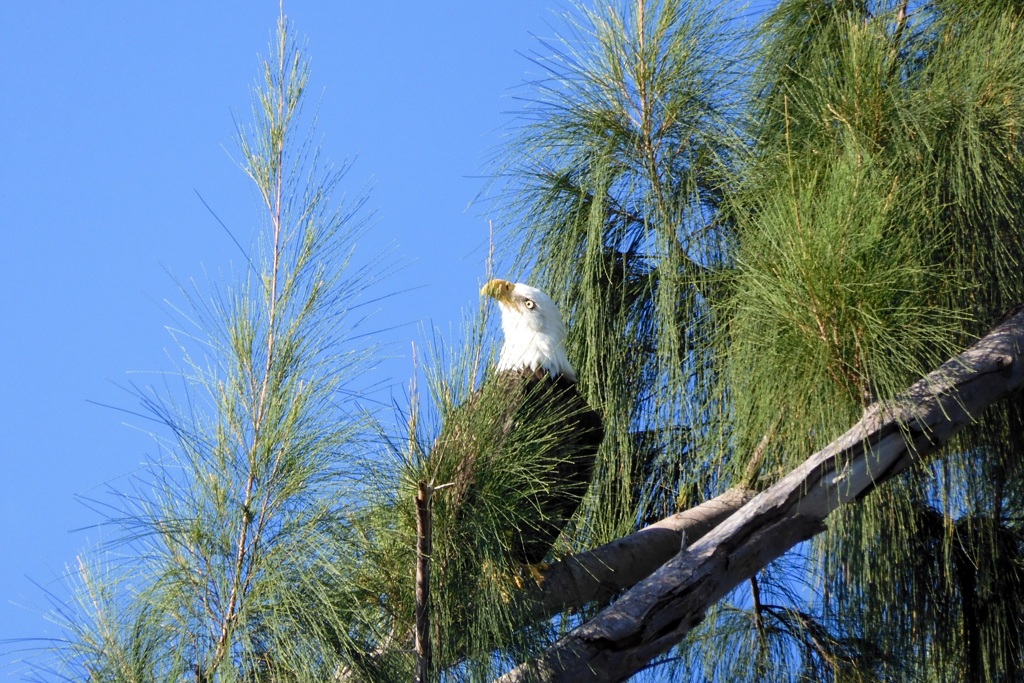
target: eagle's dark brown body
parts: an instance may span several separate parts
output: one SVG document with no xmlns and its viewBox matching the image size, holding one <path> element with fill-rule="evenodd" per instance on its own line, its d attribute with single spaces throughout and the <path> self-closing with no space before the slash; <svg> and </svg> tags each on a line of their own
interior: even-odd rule
<svg viewBox="0 0 1024 683">
<path fill-rule="evenodd" d="M 521 412 L 539 412 L 541 419 L 556 418 L 554 427 L 558 435 L 548 452 L 551 464 L 551 493 L 538 499 L 539 519 L 533 528 L 521 529 L 516 543 L 511 550 L 513 558 L 528 565 L 542 562 L 564 527 L 575 513 L 591 482 L 596 455 L 604 435 L 603 425 L 600 415 L 586 404 L 578 392 L 576 382 L 569 381 L 562 376 L 553 379 L 545 373 L 522 373 L 508 372 L 502 381 L 523 383 Z"/>
<path fill-rule="evenodd" d="M 507 529 L 511 558 L 526 565 L 542 562 L 566 524 L 576 511 L 591 482 L 596 454 L 604 434 L 601 416 L 588 406 L 578 392 L 576 382 L 561 376 L 553 378 L 546 372 L 503 371 L 497 373 L 455 411 L 439 437 L 433 456 L 458 460 L 451 499 L 457 505 L 455 520 L 473 512 L 473 507 L 482 503 L 480 462 L 494 458 L 519 458 L 528 473 L 532 486 L 521 514 L 509 522 L 517 528 Z"/>
</svg>

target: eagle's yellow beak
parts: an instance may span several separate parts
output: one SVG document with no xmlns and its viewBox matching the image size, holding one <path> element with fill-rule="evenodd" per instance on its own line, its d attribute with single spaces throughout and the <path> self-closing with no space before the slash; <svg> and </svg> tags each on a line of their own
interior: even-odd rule
<svg viewBox="0 0 1024 683">
<path fill-rule="evenodd" d="M 481 296 L 489 296 L 500 302 L 508 304 L 512 302 L 511 296 L 514 288 L 514 283 L 500 279 L 492 279 L 484 285 L 481 291 Z"/>
</svg>

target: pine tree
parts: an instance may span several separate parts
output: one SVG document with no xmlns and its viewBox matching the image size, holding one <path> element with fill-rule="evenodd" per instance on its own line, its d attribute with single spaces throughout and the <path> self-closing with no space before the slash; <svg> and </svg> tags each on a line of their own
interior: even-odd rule
<svg viewBox="0 0 1024 683">
<path fill-rule="evenodd" d="M 366 220 L 361 199 L 341 203 L 332 198 L 347 169 L 327 166 L 303 132 L 311 117 L 301 109 L 309 75 L 306 58 L 291 38 L 283 15 L 270 56 L 261 62 L 261 79 L 254 90 L 252 126 L 239 125 L 240 165 L 256 189 L 262 223 L 255 244 L 244 250 L 245 266 L 237 282 L 207 290 L 195 282 L 181 289 L 187 302 L 173 335 L 184 357 L 177 382 L 137 392 L 145 413 L 161 425 L 161 454 L 129 490 L 119 490 L 111 512 L 112 540 L 79 560 L 75 578 L 76 600 L 56 612 L 68 635 L 42 663 L 38 673 L 70 680 L 109 681 L 239 681 L 328 680 L 346 663 L 340 656 L 364 635 L 349 628 L 365 605 L 354 601 L 341 608 L 326 598 L 347 580 L 356 546 L 345 539 L 368 504 L 363 493 L 365 443 L 375 437 L 371 419 L 342 397 L 356 394 L 374 354 L 352 338 L 361 321 L 352 310 L 361 291 L 376 279 L 376 265 L 353 266 L 350 251 Z"/>
</svg>

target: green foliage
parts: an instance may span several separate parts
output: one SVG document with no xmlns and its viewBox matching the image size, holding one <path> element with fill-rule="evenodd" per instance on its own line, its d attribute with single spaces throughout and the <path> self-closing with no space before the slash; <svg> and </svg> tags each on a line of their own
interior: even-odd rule
<svg viewBox="0 0 1024 683">
<path fill-rule="evenodd" d="M 864 183 L 852 178 L 828 191 L 832 203 L 847 202 L 846 216 L 817 206 L 814 225 L 838 246 L 835 225 L 877 222 L 883 229 L 870 274 L 837 274 L 829 258 L 815 257 L 823 272 L 813 278 L 816 287 L 838 284 L 853 297 L 824 308 L 837 320 L 835 338 L 852 347 L 830 359 L 805 348 L 799 361 L 788 353 L 790 377 L 802 372 L 833 373 L 845 367 L 854 385 L 868 381 L 871 396 L 884 399 L 993 322 L 1022 295 L 1019 148 L 1016 138 L 1022 89 L 1019 52 L 1009 45 L 1021 39 L 1019 9 L 939 4 L 907 10 L 907 5 L 822 10 L 820 4 L 785 3 L 766 24 L 779 55 L 763 63 L 759 78 L 770 95 L 761 119 L 768 145 L 759 152 L 760 178 L 782 176 L 784 166 L 815 174 L 823 164 L 840 166 L 853 155 L 869 172 L 876 199 L 857 207 Z M 1014 614 L 1020 538 L 1011 532 L 1002 489 L 1016 479 L 1004 463 L 1017 461 L 1018 448 L 992 436 L 1005 431 L 998 420 L 970 431 L 945 457 L 939 487 L 932 476 L 911 475 L 839 516 L 817 546 L 821 565 L 808 567 L 827 588 L 819 616 L 841 633 L 860 630 L 866 651 L 899 647 L 906 657 L 884 662 L 879 674 L 931 680 L 1014 679 L 1011 651 L 1019 652 L 1021 622 Z M 845 428 L 858 406 L 856 392 L 837 390 L 842 382 L 797 381 L 812 392 L 787 401 L 787 389 L 773 386 L 767 369 L 755 382 L 759 396 L 737 428 L 747 449 L 762 434 L 774 433 L 774 449 L 783 453 L 804 442 L 801 453 L 817 447 Z M 788 42 L 797 26 L 816 26 L 801 43 Z M 981 593 L 1006 596 L 978 608 L 976 580 Z M 774 350 L 790 348 L 780 329 L 768 344 Z M 835 676 L 872 669 L 851 664 L 835 667 Z M 1018 406 L 1006 406 L 1001 424 L 1017 422 Z M 960 533 L 978 527 L 1002 530 L 998 533 Z M 790 193 L 800 197 L 809 187 L 804 180 Z M 886 183 L 892 183 L 893 200 L 883 201 Z M 745 273 L 748 264 L 738 255 L 738 270 Z M 814 299 L 806 295 L 792 298 L 806 304 Z M 806 326 L 795 323 L 789 335 Z"/>
<path fill-rule="evenodd" d="M 641 1 L 579 10 L 568 37 L 550 47 L 549 78 L 538 83 L 519 137 L 509 149 L 510 222 L 520 222 L 511 241 L 525 243 L 522 261 L 569 309 L 573 341 L 592 399 L 604 407 L 613 435 L 603 475 L 630 473 L 620 492 L 603 480 L 591 493 L 603 505 L 615 500 L 618 528 L 738 484 L 764 486 L 844 431 L 875 400 L 886 400 L 977 336 L 1024 297 L 1020 123 L 1024 98 L 1021 8 L 1014 3 L 782 0 L 749 35 L 703 4 Z M 811 549 L 759 576 L 760 592 L 774 604 L 737 590 L 681 648 L 687 674 L 698 680 L 1013 680 L 1021 650 L 1022 621 L 1015 613 L 1021 538 L 1016 529 L 1021 445 L 1012 426 L 1022 424 L 1018 401 L 966 433 L 937 465 L 910 473 L 837 518 Z"/>
<path fill-rule="evenodd" d="M 722 21 L 703 5 L 670 0 L 631 12 L 623 2 L 600 10 L 579 6 L 567 19 L 568 28 L 538 63 L 546 69 L 501 171 L 516 179 L 506 205 L 510 222 L 520 225 L 508 241 L 520 247 L 521 265 L 532 267 L 530 280 L 550 293 L 571 321 L 569 351 L 591 404 L 600 406 L 606 423 L 606 438 L 585 519 L 594 543 L 610 540 L 633 528 L 638 518 L 657 518 L 675 508 L 678 491 L 666 481 L 676 481 L 685 473 L 698 490 L 711 491 L 712 483 L 696 462 L 683 456 L 693 448 L 694 433 L 707 418 L 703 397 L 691 396 L 705 389 L 713 352 L 707 343 L 711 322 L 707 307 L 727 245 L 712 218 L 732 176 L 731 165 L 740 140 L 731 130 L 737 84 L 723 53 L 737 46 L 725 37 Z"/>
<path fill-rule="evenodd" d="M 560 393 L 542 384 L 530 389 L 517 378 L 482 375 L 487 346 L 482 339 L 484 328 L 480 319 L 468 325 L 464 335 L 482 341 L 471 352 L 447 357 L 443 347 L 433 349 L 426 364 L 428 405 L 420 405 L 418 390 L 414 389 L 408 444 L 392 443 L 392 461 L 397 465 L 398 481 L 381 482 L 390 491 L 359 524 L 364 536 L 358 573 L 362 599 L 377 603 L 391 634 L 362 664 L 362 672 L 369 680 L 406 680 L 414 663 L 411 649 L 414 603 L 412 571 L 416 563 L 416 521 L 414 503 L 420 483 L 432 488 L 433 551 L 430 555 L 433 653 L 437 669 L 452 680 L 487 680 L 500 673 L 509 661 L 519 661 L 548 644 L 566 625 L 531 624 L 525 616 L 532 606 L 522 586 L 535 580 L 512 558 L 522 532 L 531 533 L 549 520 L 536 502 L 549 494 L 575 495 L 552 482 L 551 474 L 575 454 L 562 446 L 569 429 L 566 420 L 574 417 L 582 406 L 558 400 Z M 579 547 L 572 533 L 563 536 L 555 553 L 567 553 Z"/>
<path fill-rule="evenodd" d="M 304 59 L 289 39 L 283 19 L 272 58 L 264 62 L 264 81 L 256 88 L 254 127 L 240 131 L 241 163 L 262 197 L 264 228 L 259 248 L 248 258 L 248 278 L 206 301 L 199 289 L 185 292 L 191 307 L 184 331 L 174 332 L 185 356 L 181 393 L 139 391 L 142 404 L 171 434 L 164 459 L 153 464 L 132 493 L 121 492 L 120 541 L 132 552 L 115 564 L 83 562 L 79 574 L 79 610 L 67 614 L 71 636 L 59 655 L 58 673 L 66 678 L 111 681 L 194 680 L 304 680 L 329 678 L 341 663 L 350 623 L 361 614 L 357 603 L 340 609 L 323 598 L 345 580 L 352 547 L 339 543 L 339 530 L 361 505 L 352 472 L 366 454 L 368 417 L 337 399 L 357 379 L 368 361 L 368 351 L 345 340 L 355 322 L 347 312 L 359 290 L 374 278 L 371 270 L 349 267 L 346 251 L 360 228 L 359 204 L 336 206 L 329 200 L 344 171 L 325 170 L 305 146 L 294 143 L 308 71 Z"/>
<path fill-rule="evenodd" d="M 792 167 L 769 191 L 755 195 L 764 205 L 737 220 L 738 243 L 724 308 L 729 325 L 723 344 L 723 388 L 734 414 L 732 467 L 744 467 L 763 439 L 760 467 L 769 466 L 769 482 L 828 442 L 846 425 L 853 424 L 866 404 L 893 396 L 950 354 L 959 314 L 941 307 L 943 293 L 951 286 L 949 274 L 932 265 L 932 251 L 946 246 L 927 242 L 920 230 L 928 209 L 921 204 L 921 189 L 877 166 L 866 151 L 855 147 L 825 161 L 825 167 Z"/>
<path fill-rule="evenodd" d="M 524 387 L 518 379 L 496 376 L 483 383 L 480 389 L 455 408 L 442 414 L 443 426 L 426 457 L 422 458 L 410 474 L 444 487 L 434 495 L 434 581 L 440 637 L 438 647 L 440 662 L 464 661 L 476 681 L 496 675 L 493 651 L 497 644 L 506 655 L 518 659 L 547 641 L 537 637 L 547 629 L 523 629 L 523 593 L 518 586 L 533 580 L 509 555 L 520 549 L 520 535 L 538 534 L 548 520 L 536 501 L 549 495 L 572 496 L 570 490 L 553 482 L 551 474 L 575 455 L 559 447 L 569 434 L 566 421 L 580 408 L 559 399 L 561 393 L 545 386 Z M 411 491 L 401 497 L 410 500 Z"/>
</svg>

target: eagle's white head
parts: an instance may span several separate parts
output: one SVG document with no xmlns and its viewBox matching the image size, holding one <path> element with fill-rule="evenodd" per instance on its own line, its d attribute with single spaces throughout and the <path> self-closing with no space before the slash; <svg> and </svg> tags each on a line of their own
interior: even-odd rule
<svg viewBox="0 0 1024 683">
<path fill-rule="evenodd" d="M 572 381 L 576 381 L 576 375 L 567 357 L 565 345 L 566 331 L 560 312 L 550 297 L 540 290 L 525 284 L 493 279 L 482 288 L 481 294 L 494 298 L 501 310 L 504 341 L 497 367 L 497 371 L 514 370 L 545 370 L 553 377 L 563 376 Z"/>
</svg>

